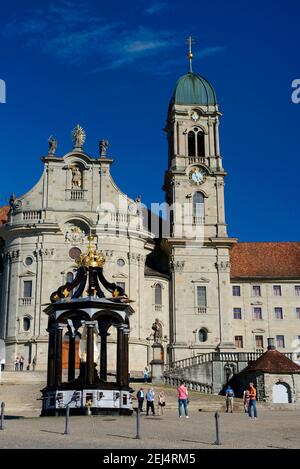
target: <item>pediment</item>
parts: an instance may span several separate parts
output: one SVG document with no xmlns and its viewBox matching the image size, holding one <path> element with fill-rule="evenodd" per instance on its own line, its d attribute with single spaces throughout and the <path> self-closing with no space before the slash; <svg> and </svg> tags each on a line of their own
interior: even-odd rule
<svg viewBox="0 0 300 469">
<path fill-rule="evenodd" d="M 128 277 L 129 276 L 123 273 L 115 273 L 117 274 L 113 274 L 112 277 L 113 278 L 125 278 L 127 279 Z"/>
<path fill-rule="evenodd" d="M 192 283 L 209 283 L 210 281 L 210 279 L 203 277 L 201 277 L 195 280 L 192 280 Z"/>
<path fill-rule="evenodd" d="M 29 277 L 29 276 L 31 277 L 36 275 L 36 273 L 29 270 L 27 270 L 27 271 L 20 275 L 20 277 Z"/>
</svg>

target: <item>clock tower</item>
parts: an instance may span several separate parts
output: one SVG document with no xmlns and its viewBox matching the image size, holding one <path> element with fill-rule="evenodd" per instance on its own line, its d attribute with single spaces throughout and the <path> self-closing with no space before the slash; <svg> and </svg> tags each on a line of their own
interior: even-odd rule
<svg viewBox="0 0 300 469">
<path fill-rule="evenodd" d="M 209 81 L 192 71 L 192 55 L 189 51 L 190 71 L 178 80 L 169 105 L 165 130 L 168 141 L 168 168 L 165 175 L 164 189 L 166 194 L 166 200 L 170 207 L 170 235 L 167 241 L 171 269 L 170 344 L 170 361 L 185 358 L 194 353 L 201 353 L 222 350 L 234 349 L 233 339 L 230 326 L 230 261 L 229 252 L 232 245 L 237 240 L 228 238 L 224 206 L 224 180 L 226 173 L 223 166 L 219 142 L 219 121 L 221 116 L 215 91 Z"/>
</svg>

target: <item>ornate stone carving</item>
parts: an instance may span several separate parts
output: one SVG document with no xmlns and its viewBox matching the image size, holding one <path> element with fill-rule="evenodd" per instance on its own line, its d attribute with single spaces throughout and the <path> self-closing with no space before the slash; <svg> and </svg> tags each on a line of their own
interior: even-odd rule
<svg viewBox="0 0 300 469">
<path fill-rule="evenodd" d="M 73 225 L 69 225 L 66 232 L 65 233 L 65 240 L 70 243 L 74 245 L 83 244 L 86 234 L 80 227 Z"/>
<path fill-rule="evenodd" d="M 13 251 L 9 251 L 6 253 L 6 257 L 8 261 L 9 260 L 13 262 L 19 261 L 18 260 L 20 256 L 20 250 L 11 250 Z"/>
<path fill-rule="evenodd" d="M 48 140 L 49 146 L 48 155 L 54 155 L 57 148 L 58 141 L 51 135 Z"/>
<path fill-rule="evenodd" d="M 221 262 L 216 262 L 215 267 L 216 265 L 216 269 L 222 272 L 225 272 L 230 271 L 231 265 L 230 261 L 219 261 Z"/>
<path fill-rule="evenodd" d="M 177 260 L 171 259 L 170 264 L 170 268 L 175 271 L 182 271 L 184 267 L 185 263 L 185 261 L 183 260 Z"/>
<path fill-rule="evenodd" d="M 43 258 L 49 259 L 53 257 L 54 253 L 54 248 L 38 248 L 40 249 L 36 249 L 33 253 L 36 258 L 38 258 L 45 259 Z"/>
<path fill-rule="evenodd" d="M 145 261 L 145 256 L 141 254 L 137 253 L 129 252 L 127 255 L 129 262 L 134 263 L 144 263 Z"/>
</svg>

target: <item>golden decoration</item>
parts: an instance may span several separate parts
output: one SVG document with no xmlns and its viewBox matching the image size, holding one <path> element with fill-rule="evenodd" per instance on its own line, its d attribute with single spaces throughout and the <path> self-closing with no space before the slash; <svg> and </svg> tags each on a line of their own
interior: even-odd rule
<svg viewBox="0 0 300 469">
<path fill-rule="evenodd" d="M 119 290 L 115 289 L 113 293 L 113 297 L 118 297 L 120 293 Z"/>
<path fill-rule="evenodd" d="M 102 267 L 105 263 L 105 258 L 103 254 L 101 252 L 97 251 L 93 242 L 94 241 L 94 237 L 92 236 L 88 236 L 89 243 L 88 252 L 84 254 L 81 254 L 77 260 L 76 259 L 76 264 L 80 267 L 88 268 L 91 267 Z"/>
</svg>

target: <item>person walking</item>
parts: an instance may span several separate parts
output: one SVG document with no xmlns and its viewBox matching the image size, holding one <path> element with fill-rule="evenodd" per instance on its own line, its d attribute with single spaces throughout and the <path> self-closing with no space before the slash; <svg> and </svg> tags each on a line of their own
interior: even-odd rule
<svg viewBox="0 0 300 469">
<path fill-rule="evenodd" d="M 159 392 L 158 397 L 158 413 L 159 415 L 163 415 L 163 410 L 166 404 L 165 393 L 163 390 Z"/>
<path fill-rule="evenodd" d="M 137 391 L 137 393 L 138 407 L 141 413 L 142 412 L 143 412 L 144 393 L 144 391 L 142 387 Z"/>
<path fill-rule="evenodd" d="M 19 371 L 19 357 L 17 356 L 15 360 L 15 371 Z"/>
<path fill-rule="evenodd" d="M 143 373 L 144 381 L 146 384 L 148 380 L 148 374 L 149 376 L 148 369 L 146 366 Z"/>
<path fill-rule="evenodd" d="M 177 390 L 178 392 L 178 404 L 179 418 L 183 417 L 182 416 L 182 404 L 184 407 L 185 417 L 188 418 L 189 418 L 188 413 L 188 390 L 185 385 L 185 382 L 182 382 L 180 386 L 179 386 Z"/>
<path fill-rule="evenodd" d="M 149 409 L 153 410 L 152 411 L 152 414 L 155 415 L 154 402 L 155 394 L 152 388 L 150 388 L 147 393 L 146 396 L 146 405 L 147 405 L 146 410 L 146 414 L 148 417 L 149 413 Z"/>
<path fill-rule="evenodd" d="M 249 417 L 253 419 L 257 419 L 257 413 L 256 394 L 256 390 L 253 383 L 250 383 L 249 386 L 249 398 L 248 413 Z M 252 407 L 254 416 L 252 418 Z"/>
<path fill-rule="evenodd" d="M 232 388 L 230 387 L 232 386 L 227 386 L 226 393 L 226 412 L 228 412 L 230 408 L 230 412 L 233 413 L 233 403 L 234 393 Z"/>
<path fill-rule="evenodd" d="M 244 412 L 247 413 L 248 413 L 249 405 L 249 399 L 250 399 L 249 395 L 249 391 L 247 388 L 245 391 L 244 389 L 243 396 Z"/>
<path fill-rule="evenodd" d="M 35 371 L 37 359 L 36 360 L 36 356 L 35 355 L 32 361 L 32 370 Z"/>
<path fill-rule="evenodd" d="M 24 363 L 24 358 L 25 357 L 21 356 L 19 361 L 20 371 L 23 371 Z"/>
</svg>

